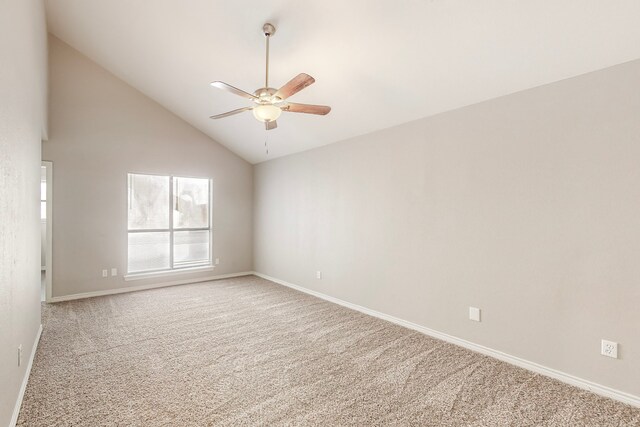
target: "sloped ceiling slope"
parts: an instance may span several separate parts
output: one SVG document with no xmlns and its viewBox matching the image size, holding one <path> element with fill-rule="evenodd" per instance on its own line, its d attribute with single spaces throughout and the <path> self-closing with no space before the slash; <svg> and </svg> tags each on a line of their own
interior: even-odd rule
<svg viewBox="0 0 640 427">
<path fill-rule="evenodd" d="M 299 1 L 293 0 L 135 0 L 47 0 L 48 30 L 93 60 L 253 164 L 352 137 L 496 97 L 640 58 L 640 3 L 636 0 L 428 0 L 350 0 Z M 302 71 L 315 77 L 316 83 L 293 97 L 291 101 L 332 105 L 333 110 L 327 117 L 287 113 L 280 117 L 278 129 L 267 133 L 250 112 L 216 121 L 207 117 L 246 105 L 243 99 L 211 88 L 208 83 L 218 79 L 251 92 L 264 84 L 264 39 L 260 29 L 267 20 L 278 27 L 271 44 L 271 84 L 277 88 Z"/>
</svg>

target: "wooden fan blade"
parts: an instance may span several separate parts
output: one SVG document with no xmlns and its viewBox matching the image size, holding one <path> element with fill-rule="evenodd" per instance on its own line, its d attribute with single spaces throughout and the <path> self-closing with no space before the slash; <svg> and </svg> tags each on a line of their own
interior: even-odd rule
<svg viewBox="0 0 640 427">
<path fill-rule="evenodd" d="M 275 93 L 275 96 L 283 100 L 291 96 L 305 88 L 315 82 L 314 78 L 304 73 L 301 73 L 292 79 L 282 87 Z"/>
<path fill-rule="evenodd" d="M 274 120 L 272 121 L 265 122 L 265 126 L 266 130 L 271 130 L 277 128 L 277 122 Z"/>
<path fill-rule="evenodd" d="M 315 105 L 306 104 L 288 103 L 287 106 L 281 108 L 284 111 L 299 113 L 305 113 L 310 114 L 325 115 L 331 111 L 331 107 L 327 106 Z"/>
<path fill-rule="evenodd" d="M 254 108 L 252 107 L 244 107 L 242 108 L 241 108 L 224 113 L 212 116 L 209 117 L 212 119 L 218 119 L 226 117 L 240 113 L 246 111 L 251 110 Z"/>
<path fill-rule="evenodd" d="M 241 90 L 235 87 L 223 82 L 219 81 L 213 81 L 210 85 L 214 87 L 234 94 L 242 97 L 254 100 L 259 98 L 247 92 Z"/>
</svg>

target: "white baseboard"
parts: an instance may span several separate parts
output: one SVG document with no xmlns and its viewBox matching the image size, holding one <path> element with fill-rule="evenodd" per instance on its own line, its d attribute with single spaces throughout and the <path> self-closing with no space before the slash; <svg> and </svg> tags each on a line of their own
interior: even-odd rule
<svg viewBox="0 0 640 427">
<path fill-rule="evenodd" d="M 141 285 L 132 287 L 120 288 L 99 291 L 80 293 L 61 296 L 53 297 L 47 302 L 54 303 L 73 300 L 95 297 L 116 294 L 132 292 L 157 288 L 188 284 L 224 279 L 249 275 L 253 275 L 253 272 L 241 272 L 239 273 L 235 273 L 188 279 L 177 280 L 173 281 L 151 284 Z"/>
<path fill-rule="evenodd" d="M 397 324 L 424 334 L 462 347 L 497 359 L 568 384 L 636 407 L 640 407 L 640 397 L 589 381 L 512 355 L 477 344 L 389 315 L 361 306 L 315 291 L 257 272 L 253 272 L 254 275 L 287 287 L 309 294 L 333 303 Z"/>
<path fill-rule="evenodd" d="M 33 345 L 29 360 L 24 377 L 14 409 L 12 418 L 10 422 L 9 427 L 14 427 L 16 425 L 21 407 L 33 364 L 40 339 L 43 329 L 43 327 L 41 323 L 35 341 Z"/>
</svg>

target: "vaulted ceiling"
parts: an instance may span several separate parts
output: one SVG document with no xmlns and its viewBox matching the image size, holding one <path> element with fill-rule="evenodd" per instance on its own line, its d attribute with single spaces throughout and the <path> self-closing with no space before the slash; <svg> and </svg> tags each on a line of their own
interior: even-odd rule
<svg viewBox="0 0 640 427">
<path fill-rule="evenodd" d="M 302 1 L 298 0 L 47 0 L 46 4 L 49 31 L 134 87 L 247 160 L 256 163 L 352 137 L 496 97 L 640 58 L 640 3 L 636 0 L 349 0 Z M 249 112 L 216 121 L 207 117 L 246 105 L 246 100 L 210 87 L 210 81 L 221 80 L 250 92 L 264 85 L 264 38 L 260 30 L 266 21 L 276 24 L 277 32 L 271 41 L 271 84 L 277 88 L 302 71 L 314 76 L 317 82 L 293 97 L 291 101 L 331 105 L 333 110 L 327 117 L 286 113 L 278 120 L 279 128 L 267 133 Z M 264 150 L 266 137 L 270 154 Z"/>
</svg>

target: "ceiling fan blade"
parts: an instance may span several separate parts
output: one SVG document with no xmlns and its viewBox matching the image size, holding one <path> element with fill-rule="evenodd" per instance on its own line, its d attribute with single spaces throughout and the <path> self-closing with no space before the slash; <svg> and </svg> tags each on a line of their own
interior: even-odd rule
<svg viewBox="0 0 640 427">
<path fill-rule="evenodd" d="M 265 121 L 265 126 L 266 130 L 271 130 L 277 128 L 277 122 L 274 120 L 266 122 Z"/>
<path fill-rule="evenodd" d="M 293 103 L 289 103 L 284 107 L 282 107 L 282 110 L 285 111 L 299 113 L 315 114 L 320 115 L 326 115 L 331 111 L 331 107 L 327 106 L 317 105 L 303 104 Z"/>
<path fill-rule="evenodd" d="M 246 111 L 251 110 L 254 108 L 252 107 L 244 107 L 242 108 L 241 108 L 224 113 L 212 116 L 209 117 L 212 119 L 218 119 L 226 117 L 240 113 Z"/>
<path fill-rule="evenodd" d="M 254 100 L 259 98 L 247 92 L 246 92 L 228 84 L 220 81 L 213 81 L 210 85 L 216 88 L 235 94 L 242 97 Z"/>
<path fill-rule="evenodd" d="M 293 78 L 276 92 L 275 96 L 283 100 L 291 96 L 305 88 L 315 82 L 314 78 L 304 73 L 300 73 L 300 74 Z"/>
</svg>

